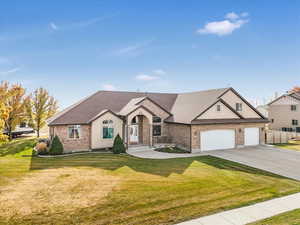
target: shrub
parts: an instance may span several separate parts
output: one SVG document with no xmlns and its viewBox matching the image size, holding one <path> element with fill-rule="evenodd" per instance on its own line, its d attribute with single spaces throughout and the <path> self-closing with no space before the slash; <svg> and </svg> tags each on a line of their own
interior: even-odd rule
<svg viewBox="0 0 300 225">
<path fill-rule="evenodd" d="M 115 137 L 113 145 L 113 153 L 116 154 L 125 153 L 126 151 L 126 149 L 124 145 L 123 141 L 119 135 L 119 134 Z"/>
<path fill-rule="evenodd" d="M 49 154 L 52 155 L 61 155 L 63 152 L 63 146 L 58 136 L 55 136 L 52 141 L 51 144 L 49 151 Z"/>
<path fill-rule="evenodd" d="M 43 142 L 38 143 L 35 147 L 35 148 L 37 152 L 37 154 L 41 155 L 45 155 L 49 153 L 48 152 L 47 144 Z"/>
<path fill-rule="evenodd" d="M 48 148 L 50 145 L 50 140 L 47 138 L 40 138 L 39 140 L 38 138 L 38 143 L 45 143 L 47 146 Z"/>
</svg>

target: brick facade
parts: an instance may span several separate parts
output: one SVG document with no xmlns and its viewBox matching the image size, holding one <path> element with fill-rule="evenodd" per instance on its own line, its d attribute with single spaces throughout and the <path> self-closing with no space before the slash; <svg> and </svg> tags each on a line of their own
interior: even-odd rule
<svg viewBox="0 0 300 225">
<path fill-rule="evenodd" d="M 168 123 L 167 125 L 166 123 L 168 135 L 171 138 L 172 142 L 173 143 L 178 145 L 178 146 L 188 150 L 190 150 L 191 146 L 191 138 L 190 140 L 191 134 L 190 136 L 191 127 L 190 125 L 180 124 L 176 124 Z"/>
<path fill-rule="evenodd" d="M 78 139 L 70 139 L 68 136 L 68 125 L 59 125 L 57 126 L 52 126 L 50 130 L 51 134 L 49 135 L 57 135 L 60 139 L 64 147 L 64 151 L 65 153 L 73 151 L 82 151 L 89 150 L 91 147 L 91 129 L 90 125 L 81 125 L 81 131 L 80 138 Z"/>
</svg>

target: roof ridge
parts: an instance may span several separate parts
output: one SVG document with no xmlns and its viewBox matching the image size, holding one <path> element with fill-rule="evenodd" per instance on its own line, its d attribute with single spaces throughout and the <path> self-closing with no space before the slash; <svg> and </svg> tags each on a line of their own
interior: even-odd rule
<svg viewBox="0 0 300 225">
<path fill-rule="evenodd" d="M 63 114 L 58 115 L 55 119 L 51 120 L 51 118 L 49 123 L 53 123 L 54 122 L 61 117 L 72 110 L 76 108 L 80 105 L 88 100 L 97 94 L 103 91 L 100 91 L 102 90 L 98 91 L 87 97 L 80 100 L 69 107 L 69 110 L 68 107 L 60 112 Z"/>
<path fill-rule="evenodd" d="M 189 94 L 198 93 L 212 91 L 218 91 L 222 90 L 226 91 L 232 88 L 230 87 L 228 88 L 221 88 L 209 89 L 197 91 L 193 91 L 189 92 L 177 93 L 180 94 Z"/>
<path fill-rule="evenodd" d="M 141 94 L 145 94 L 145 96 L 148 94 L 166 94 L 173 95 L 177 95 L 180 93 L 174 93 L 176 92 L 172 93 L 158 92 L 145 92 L 139 91 L 141 92 L 135 91 L 114 91 L 102 90 L 97 91 L 100 92 L 113 92 L 117 93 L 115 92 L 120 93 L 132 93 Z"/>
</svg>

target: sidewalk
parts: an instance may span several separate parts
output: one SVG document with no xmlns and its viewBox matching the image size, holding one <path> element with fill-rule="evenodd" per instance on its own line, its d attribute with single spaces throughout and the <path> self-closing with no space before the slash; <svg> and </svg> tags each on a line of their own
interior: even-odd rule
<svg viewBox="0 0 300 225">
<path fill-rule="evenodd" d="M 275 215 L 296 209 L 300 208 L 300 193 L 299 193 L 275 199 L 270 200 L 260 203 L 255 204 L 253 205 L 226 211 L 212 215 L 203 217 L 178 224 L 179 225 L 242 225 L 257 221 L 263 219 L 271 217 Z"/>
</svg>

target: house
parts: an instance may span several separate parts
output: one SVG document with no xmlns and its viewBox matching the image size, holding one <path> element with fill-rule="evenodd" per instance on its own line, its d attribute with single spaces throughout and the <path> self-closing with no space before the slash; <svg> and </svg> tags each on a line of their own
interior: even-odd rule
<svg viewBox="0 0 300 225">
<path fill-rule="evenodd" d="M 51 119 L 49 125 L 51 136 L 58 135 L 62 142 L 66 152 L 107 148 L 112 147 L 114 138 L 118 134 L 122 137 L 128 149 L 132 146 L 141 145 L 151 146 L 162 143 L 173 143 L 192 152 L 233 148 L 264 143 L 264 126 L 269 121 L 238 93 L 232 88 L 224 88 L 196 92 L 175 94 L 110 91 L 100 91 L 68 108 Z"/>
<path fill-rule="evenodd" d="M 295 131 L 300 132 L 300 92 L 290 92 L 285 94 L 284 94 L 268 104 L 268 113 L 270 121 L 269 128 L 273 130 L 291 131 Z"/>
<path fill-rule="evenodd" d="M 255 108 L 266 118 L 270 117 L 268 115 L 268 106 L 266 105 L 260 105 Z"/>
</svg>

